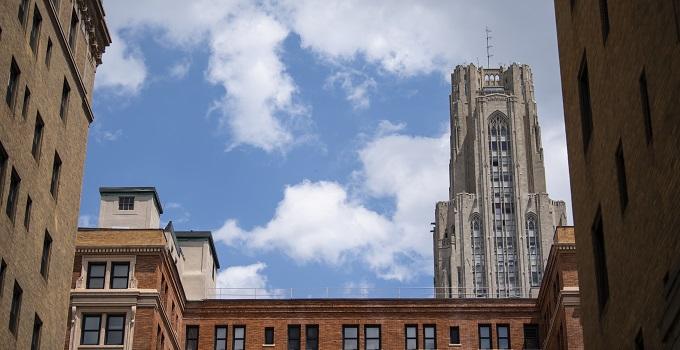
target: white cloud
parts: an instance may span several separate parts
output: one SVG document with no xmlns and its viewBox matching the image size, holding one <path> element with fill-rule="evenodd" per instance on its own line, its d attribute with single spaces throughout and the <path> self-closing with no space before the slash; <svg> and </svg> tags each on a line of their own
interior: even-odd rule
<svg viewBox="0 0 680 350">
<path fill-rule="evenodd" d="M 342 88 L 346 95 L 346 99 L 352 105 L 355 110 L 368 108 L 370 105 L 369 93 L 375 90 L 377 86 L 376 81 L 372 78 L 355 70 L 345 70 L 334 73 L 326 79 L 326 88 L 329 88 L 338 85 Z"/>
<path fill-rule="evenodd" d="M 117 33 L 113 32 L 111 45 L 107 48 L 102 60 L 103 64 L 98 68 L 95 80 L 95 87 L 99 89 L 108 89 L 119 95 L 132 94 L 137 94 L 142 87 L 147 75 L 147 71 L 142 54 L 139 50 L 128 46 L 128 43 L 120 38 Z"/>
<path fill-rule="evenodd" d="M 92 216 L 88 215 L 80 215 L 78 221 L 78 226 L 81 227 L 93 227 L 93 220 Z"/>
<path fill-rule="evenodd" d="M 264 262 L 258 262 L 250 265 L 231 266 L 219 272 L 217 278 L 218 298 L 230 299 L 247 298 L 278 298 L 282 297 L 283 290 L 273 289 L 269 288 L 266 275 L 263 272 L 267 266 Z"/>
<path fill-rule="evenodd" d="M 571 196 L 568 157 L 566 144 L 565 133 L 563 124 L 548 124 L 548 128 L 542 128 L 542 144 L 544 151 L 544 162 L 546 173 L 546 180 L 547 190 L 552 200 L 564 200 L 567 204 L 567 220 L 569 224 L 573 224 L 573 216 L 571 204 Z"/>
<path fill-rule="evenodd" d="M 171 77 L 175 79 L 181 79 L 185 77 L 189 70 L 191 66 L 191 61 L 187 59 L 186 59 L 178 61 L 169 68 L 168 72 Z"/>
<path fill-rule="evenodd" d="M 383 279 L 407 280 L 423 273 L 431 273 L 431 240 L 428 233 L 434 203 L 447 194 L 448 135 L 434 138 L 392 134 L 387 136 L 378 136 L 358 152 L 363 168 L 354 176 L 359 183 L 356 189 L 357 193 L 351 193 L 349 188 L 336 182 L 322 181 L 314 182 L 306 181 L 287 187 L 273 217 L 265 225 L 246 230 L 240 228 L 235 220 L 228 220 L 215 234 L 215 238 L 227 244 L 263 251 L 279 250 L 300 264 L 319 263 L 336 266 L 355 261 L 361 262 Z M 376 212 L 368 207 L 365 198 L 393 198 L 396 204 L 394 213 L 387 215 Z"/>
</svg>

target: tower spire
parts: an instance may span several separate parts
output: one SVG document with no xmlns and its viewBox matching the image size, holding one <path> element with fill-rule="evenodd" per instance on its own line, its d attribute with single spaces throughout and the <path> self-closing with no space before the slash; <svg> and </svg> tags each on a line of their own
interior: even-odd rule
<svg viewBox="0 0 680 350">
<path fill-rule="evenodd" d="M 490 58 L 494 56 L 490 52 L 490 49 L 494 46 L 489 44 L 490 40 L 490 39 L 494 38 L 489 34 L 492 32 L 487 25 L 485 29 L 486 35 L 486 41 L 487 61 L 487 68 L 491 67 L 490 66 Z"/>
</svg>

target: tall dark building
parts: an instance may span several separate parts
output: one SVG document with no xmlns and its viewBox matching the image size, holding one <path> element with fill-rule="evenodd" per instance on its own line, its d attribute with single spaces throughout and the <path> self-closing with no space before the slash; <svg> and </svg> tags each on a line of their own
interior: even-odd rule
<svg viewBox="0 0 680 350">
<path fill-rule="evenodd" d="M 570 0 L 555 3 L 572 194 L 585 347 L 591 349 L 680 349 L 680 224 L 680 102 L 680 2 L 676 0 L 631 1 L 627 0 Z"/>
</svg>

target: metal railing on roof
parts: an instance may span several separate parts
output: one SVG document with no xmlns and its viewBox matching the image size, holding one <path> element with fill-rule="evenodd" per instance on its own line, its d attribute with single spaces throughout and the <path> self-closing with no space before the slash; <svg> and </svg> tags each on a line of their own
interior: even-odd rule
<svg viewBox="0 0 680 350">
<path fill-rule="evenodd" d="M 416 298 L 519 298 L 528 297 L 529 293 L 518 288 L 501 291 L 490 292 L 487 288 L 459 288 L 437 287 L 390 287 L 386 288 L 366 287 L 319 287 L 315 288 L 220 288 L 208 289 L 208 299 L 370 299 L 393 298 L 401 299 Z"/>
</svg>

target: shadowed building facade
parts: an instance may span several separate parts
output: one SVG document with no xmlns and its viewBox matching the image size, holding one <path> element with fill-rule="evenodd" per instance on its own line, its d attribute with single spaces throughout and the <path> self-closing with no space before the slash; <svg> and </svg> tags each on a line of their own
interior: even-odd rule
<svg viewBox="0 0 680 350">
<path fill-rule="evenodd" d="M 0 169 L 0 349 L 57 349 L 63 346 L 67 316 L 70 273 L 73 262 L 85 155 L 89 126 L 93 119 L 92 107 L 95 72 L 110 38 L 105 21 L 101 0 L 0 0 Z"/>
<path fill-rule="evenodd" d="M 435 283 L 438 297 L 537 297 L 555 227 L 566 224 L 565 202 L 551 200 L 546 192 L 544 162 L 531 68 L 526 65 L 517 64 L 493 69 L 478 68 L 471 64 L 467 66 L 457 66 L 451 76 L 452 91 L 450 97 L 451 147 L 449 201 L 436 203 L 433 235 Z"/>
<path fill-rule="evenodd" d="M 680 349 L 680 224 L 680 151 L 680 2 L 661 0 L 634 1 L 626 0 L 579 0 L 575 1 L 555 1 L 559 53 L 576 239 L 585 347 L 591 349 Z"/>
</svg>

